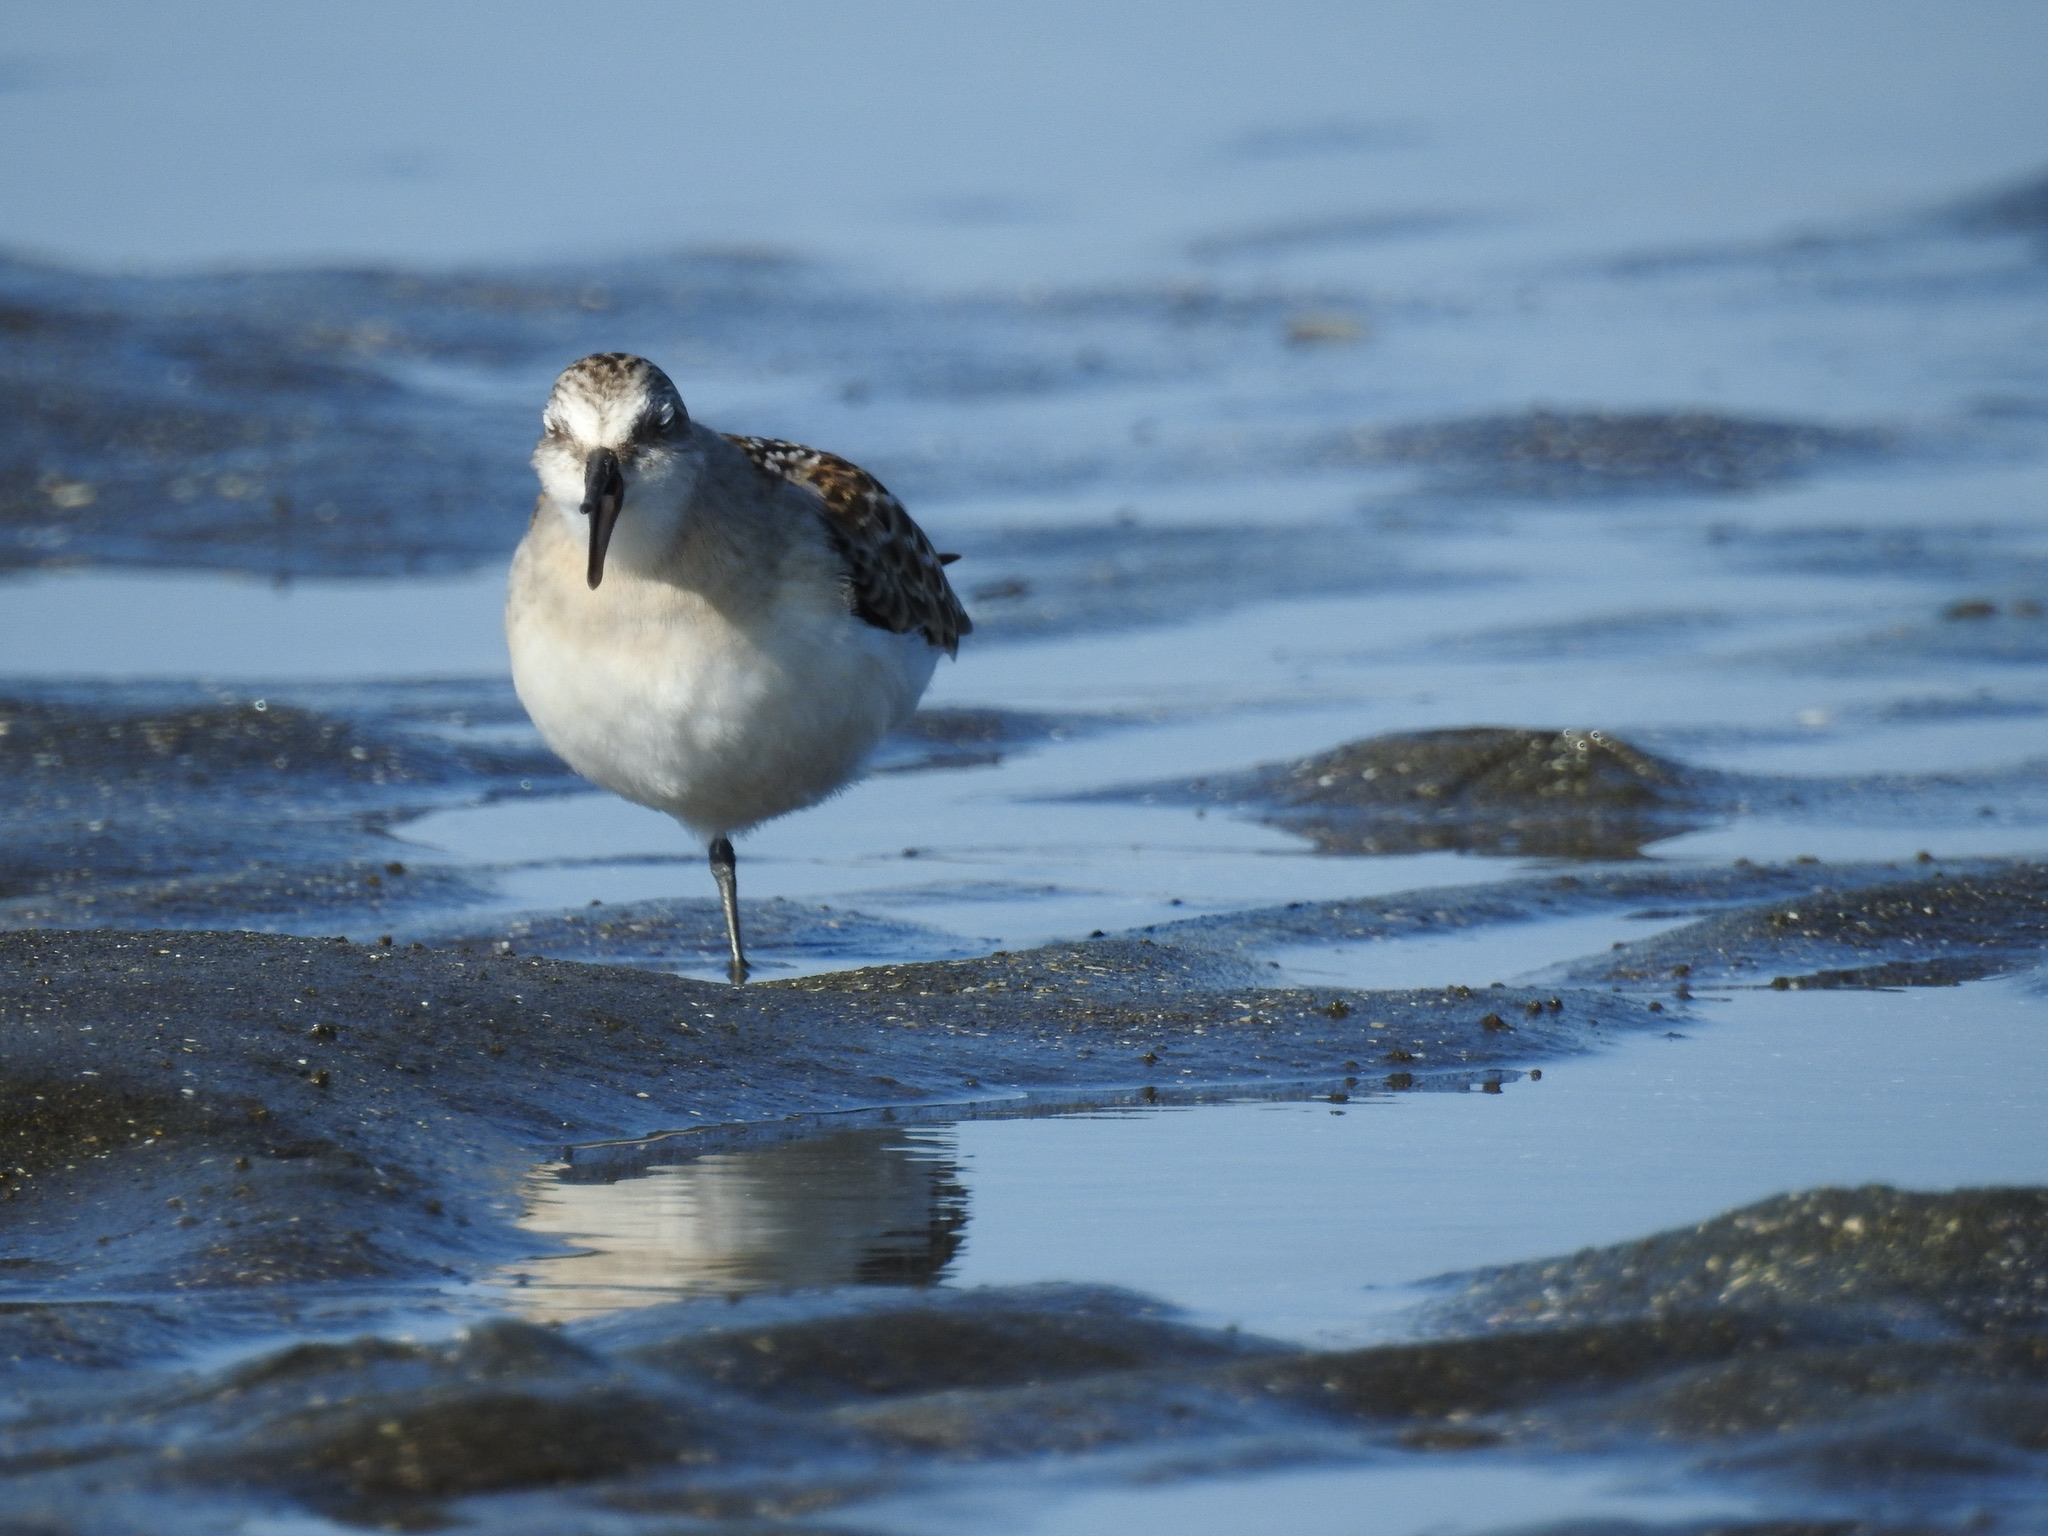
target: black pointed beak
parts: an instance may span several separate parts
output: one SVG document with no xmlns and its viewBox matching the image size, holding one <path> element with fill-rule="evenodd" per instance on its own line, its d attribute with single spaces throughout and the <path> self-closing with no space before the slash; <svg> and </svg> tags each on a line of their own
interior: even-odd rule
<svg viewBox="0 0 2048 1536">
<path fill-rule="evenodd" d="M 616 453 L 607 447 L 591 452 L 586 464 L 585 494 L 580 511 L 590 519 L 587 579 L 590 589 L 596 589 L 602 581 L 606 551 L 622 506 L 625 490 L 622 470 Z"/>
</svg>

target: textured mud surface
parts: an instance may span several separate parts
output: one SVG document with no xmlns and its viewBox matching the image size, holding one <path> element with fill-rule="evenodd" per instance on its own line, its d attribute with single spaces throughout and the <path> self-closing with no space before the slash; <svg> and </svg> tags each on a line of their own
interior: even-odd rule
<svg viewBox="0 0 2048 1536">
<path fill-rule="evenodd" d="M 787 1302 L 676 1304 L 557 1330 L 501 1319 L 431 1345 L 375 1335 L 275 1350 L 214 1371 L 106 1370 L 22 1395 L 4 1434 L 8 1507 L 40 1530 L 225 1530 L 255 1511 L 295 1507 L 351 1522 L 421 1529 L 458 1521 L 504 1530 L 666 1530 L 677 1516 L 760 1530 L 757 1523 L 835 1510 L 856 1530 L 864 1503 L 952 1494 L 1048 1454 L 1080 1478 L 1112 1456 L 1121 1477 L 1170 1477 L 1190 1453 L 1248 1470 L 1312 1461 L 1374 1463 L 1412 1455 L 1634 1454 L 1652 1446 L 1793 1516 L 1825 1517 L 1844 1487 L 1883 1483 L 1891 1499 L 1941 1526 L 2002 1507 L 2026 1526 L 2039 1512 L 2041 1425 L 2048 1417 L 2048 1341 L 2039 1331 L 2048 1206 L 2039 1190 L 1970 1190 L 1930 1197 L 1876 1187 L 1789 1196 L 1624 1248 L 1470 1277 L 1430 1338 L 1362 1350 L 1319 1353 L 1187 1326 L 1128 1293 L 1054 1286 L 958 1293 L 846 1292 Z"/>
<path fill-rule="evenodd" d="M 1212 800 L 1312 838 L 1318 848 L 1335 853 L 1400 853 L 1440 849 L 1596 858 L 1629 857 L 1647 842 L 1685 830 L 1705 816 L 1711 776 L 1689 771 L 1596 730 L 1557 731 L 1476 727 L 1384 737 L 1349 743 L 1295 762 L 1257 767 L 1242 774 L 1131 790 L 1138 797 Z"/>
<path fill-rule="evenodd" d="M 1574 972 L 1584 981 L 1655 986 L 1692 974 L 1674 970 L 1700 948 L 1694 934 L 1730 927 L 1763 930 L 1758 954 L 1796 951 L 1797 933 L 1769 916 L 1789 908 L 1788 898 L 1843 896 L 1869 886 L 1895 886 L 1918 865 L 1878 864 L 1822 865 L 1816 861 L 1765 866 L 1743 862 L 1723 868 L 1669 867 L 1630 861 L 1476 886 L 1401 892 L 1382 897 L 1310 902 L 1198 918 L 1147 929 L 1190 948 L 1211 947 L 1253 954 L 1291 944 L 1368 939 L 1408 939 L 1599 912 L 1615 912 L 1655 919 L 1697 916 L 1701 921 L 1654 940 L 1622 945 L 1610 958 L 1577 964 Z M 2006 867 L 1964 864 L 1968 877 L 2008 875 Z M 1667 966 L 1660 959 L 1667 942 L 1674 958 Z M 1901 889 L 1918 893 L 1922 884 L 1908 880 Z"/>
<path fill-rule="evenodd" d="M 1660 1234 L 1626 1246 L 1483 1272 L 1438 1312 L 1438 1322 L 1466 1327 L 1537 1327 L 1730 1310 L 1785 1317 L 1800 1316 L 1850 1335 L 1930 1339 L 1969 1335 L 2042 1332 L 2048 1316 L 2048 1191 L 1985 1190 L 1947 1196 L 1872 1189 L 1808 1192 L 1774 1199 L 1680 1232 Z"/>
<path fill-rule="evenodd" d="M 763 839 L 745 916 L 763 958 L 811 966 L 890 962 L 737 991 L 666 973 L 721 941 L 697 854 L 583 801 L 493 676 L 385 684 L 281 651 L 262 687 L 141 682 L 151 634 L 95 682 L 17 624 L 0 743 L 0 1533 L 258 1533 L 317 1516 L 390 1528 L 570 1532 L 928 1530 L 1056 1491 L 1301 1468 L 1391 1469 L 1596 1467 L 1725 1495 L 1754 1516 L 1660 1528 L 1792 1534 L 2043 1528 L 2048 1222 L 2040 1189 L 1809 1188 L 1634 1242 L 1443 1279 L 1402 1342 L 1334 1352 L 1195 1326 L 1157 1299 L 1080 1286 L 948 1289 L 965 1209 L 910 1157 L 853 1156 L 943 1121 L 1289 1096 L 1302 1117 L 1514 1107 L 1543 1065 L 1629 1036 L 1676 1059 L 1738 991 L 1945 986 L 2038 966 L 2048 942 L 2042 753 L 2048 555 L 2039 531 L 2041 187 L 1849 232 L 1525 271 L 1299 282 L 1254 263 L 1468 226 L 1335 217 L 1198 242 L 1199 280 L 932 296 L 765 254 L 462 273 L 315 270 L 145 278 L 0 262 L 0 563 L 56 618 L 71 592 L 117 627 L 126 582 L 41 574 L 70 565 L 250 572 L 275 583 L 281 633 L 320 577 L 485 571 L 524 523 L 532 416 L 556 367 L 581 351 L 628 346 L 669 362 L 707 419 L 851 452 L 944 534 L 983 643 L 810 844 Z M 571 1251 L 583 1228 L 520 1226 L 536 1180 L 586 1193 L 738 1148 L 775 1154 L 793 1224 L 823 1181 L 883 1183 L 854 1224 L 815 1221 L 808 1294 L 670 1304 L 547 1328 L 513 1316 L 506 1271 Z M 1385 945 L 1449 988 L 1392 992 L 1280 984 L 1299 952 Z M 1895 1068 L 1846 1030 L 1839 1079 Z M 1424 1224 L 1465 1190 L 1398 1187 Z M 1891 1004 L 1854 995 L 1781 1000 L 1786 1008 Z M 1614 1156 L 1596 1105 L 1584 1155 Z M 1359 1219 L 1334 1185 L 1317 1219 Z"/>
<path fill-rule="evenodd" d="M 858 1530 L 867 1504 L 948 1497 L 1045 1456 L 1077 1478 L 1175 1475 L 1194 1451 L 1244 1469 L 1426 1454 L 1660 1456 L 1797 1518 L 1834 1518 L 1845 1490 L 1875 1487 L 1939 1526 L 1995 1507 L 2033 1518 L 2047 1390 L 2048 1207 L 2039 1191 L 1814 1190 L 1626 1246 L 1445 1281 L 1414 1342 L 1330 1353 L 1193 1327 L 1140 1297 L 1070 1286 L 965 1292 L 852 1288 L 780 1300 L 672 1304 L 561 1328 L 485 1319 L 444 1343 L 401 1337 L 382 1319 L 533 1245 L 511 1227 L 517 1171 L 576 1142 L 594 1151 L 699 1117 L 660 1157 L 785 1137 L 825 1115 L 1189 1097 L 1283 1084 L 1334 1097 L 1488 1080 L 1684 1014 L 1683 985 L 1618 958 L 1593 988 L 1370 993 L 1260 987 L 1259 945 L 1350 926 L 1512 922 L 1563 907 L 1691 903 L 1789 953 L 1806 941 L 1767 916 L 1822 889 L 1892 912 L 1913 892 L 2032 879 L 2032 865 L 1928 872 L 1795 866 L 1688 874 L 1625 866 L 1472 891 L 1288 909 L 1019 954 L 878 968 L 745 989 L 535 958 L 214 933 L 20 933 L 4 939 L 6 1352 L 14 1403 L 4 1430 L 8 1508 L 50 1530 L 215 1531 L 280 1508 L 409 1528 L 462 1519 L 505 1531 L 830 1517 Z M 201 1342 L 363 1329 L 197 1368 L 178 1359 Z M 595 1161 L 629 1172 L 630 1143 Z"/>
<path fill-rule="evenodd" d="M 1139 939 L 839 974 L 742 990 L 624 968 L 247 935 L 156 933 L 13 935 L 3 940 L 11 1276 L 110 1291 L 150 1278 L 188 1289 L 325 1277 L 420 1278 L 461 1253 L 480 1260 L 511 1243 L 498 1204 L 524 1167 L 569 1143 L 641 1136 L 695 1115 L 717 1122 L 769 1121 L 797 1112 L 1014 1097 L 1282 1081 L 1339 1092 L 1361 1080 L 1498 1070 L 1588 1043 L 1592 1026 L 1649 1022 L 1643 1006 L 1608 993 L 1447 992 L 1373 995 L 1370 1008 L 1341 994 L 1262 989 L 1250 963 Z"/>
<path fill-rule="evenodd" d="M 421 688 L 373 699 L 339 695 L 316 707 L 225 690 L 72 686 L 0 698 L 0 923 L 9 926 L 151 925 L 368 926 L 418 909 L 461 904 L 477 894 L 460 874 L 408 870 L 385 830 L 428 809 L 576 783 L 523 729 L 510 739 L 489 732 L 504 721 L 499 690 Z"/>
<path fill-rule="evenodd" d="M 1574 968 L 1581 979 L 1603 976 L 1625 981 L 1676 974 L 1707 982 L 1767 982 L 1778 989 L 1945 985 L 2028 968 L 2048 949 L 2048 866 L 2016 863 L 1849 887 L 1831 881 L 1794 900 L 1719 915 L 1623 948 L 1608 963 Z"/>
<path fill-rule="evenodd" d="M 391 831 L 436 810 L 589 789 L 540 744 L 506 683 L 468 680 L 411 684 L 300 685 L 268 689 L 85 683 L 18 685 L 0 699 L 0 928 L 216 927 L 372 937 L 389 932 L 475 945 L 503 942 L 568 958 L 658 965 L 723 949 L 715 902 L 661 901 L 595 911 L 493 917 L 485 929 L 452 914 L 490 903 L 497 871 L 422 858 Z M 874 771 L 898 773 L 991 766 L 1013 753 L 1107 728 L 1107 720 L 986 709 L 931 709 L 882 744 Z M 770 902 L 748 909 L 764 957 L 815 961 L 848 952 L 938 956 L 959 951 L 960 939 L 854 912 Z M 648 855 L 663 864 L 695 863 L 673 848 Z"/>
<path fill-rule="evenodd" d="M 10 1279 L 113 1293 L 144 1282 L 206 1288 L 336 1277 L 412 1279 L 503 1252 L 507 1182 L 564 1144 L 637 1138 L 693 1117 L 711 1127 L 889 1106 L 1194 1094 L 1262 1084 L 1338 1094 L 1509 1070 L 1681 1012 L 1691 987 L 1797 973 L 1794 961 L 1851 949 L 1871 967 L 1959 951 L 1978 967 L 2014 969 L 2040 953 L 2039 866 L 1993 863 L 1902 880 L 1897 869 L 1737 868 L 1714 875 L 1623 869 L 1472 890 L 1290 907 L 1015 954 L 870 968 L 739 990 L 656 973 L 503 953 L 207 933 L 19 933 L 0 940 Z M 1613 908 L 1711 914 L 1587 969 L 1572 986 L 1366 993 L 1271 988 L 1260 950 L 1312 938 L 1391 937 Z M 1834 985 L 1954 979 L 1904 968 Z"/>
<path fill-rule="evenodd" d="M 1603 730 L 1467 727 L 1389 735 L 1354 741 L 1296 761 L 1265 764 L 1238 773 L 1097 792 L 1090 799 L 1217 805 L 1306 837 L 1321 851 L 1340 854 L 1398 854 L 1437 850 L 1590 859 L 1629 858 L 1648 844 L 1741 815 L 1829 815 L 1868 824 L 1894 819 L 1965 821 L 1997 811 L 2030 824 L 2048 813 L 2048 775 L 2039 761 L 1992 773 L 1902 774 L 1797 779 L 1703 769 L 1653 754 Z"/>
</svg>

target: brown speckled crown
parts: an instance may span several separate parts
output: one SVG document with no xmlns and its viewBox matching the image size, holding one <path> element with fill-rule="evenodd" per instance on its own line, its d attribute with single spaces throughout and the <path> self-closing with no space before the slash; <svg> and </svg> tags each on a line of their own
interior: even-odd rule
<svg viewBox="0 0 2048 1536">
<path fill-rule="evenodd" d="M 555 382 L 546 419 L 552 430 L 555 419 L 552 407 L 559 402 L 578 400 L 597 410 L 608 402 L 640 401 L 635 420 L 661 428 L 686 423 L 690 418 L 678 391 L 662 369 L 640 356 L 624 353 L 600 353 L 581 358 L 564 369 Z"/>
</svg>

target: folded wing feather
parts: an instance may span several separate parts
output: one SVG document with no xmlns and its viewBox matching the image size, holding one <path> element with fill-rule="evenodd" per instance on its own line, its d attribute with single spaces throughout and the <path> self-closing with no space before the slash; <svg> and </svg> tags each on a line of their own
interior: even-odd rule
<svg viewBox="0 0 2048 1536">
<path fill-rule="evenodd" d="M 818 497 L 826 530 L 846 566 L 849 607 L 864 622 L 895 633 L 920 632 L 931 645 L 955 655 L 960 638 L 973 628 L 942 568 L 956 556 L 938 554 L 899 500 L 866 471 L 836 455 L 782 440 L 727 434 L 728 438 L 762 470 L 813 491 Z"/>
</svg>

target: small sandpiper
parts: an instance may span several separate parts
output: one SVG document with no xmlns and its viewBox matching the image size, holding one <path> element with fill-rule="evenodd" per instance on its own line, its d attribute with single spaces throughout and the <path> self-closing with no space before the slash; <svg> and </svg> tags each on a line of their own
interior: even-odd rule
<svg viewBox="0 0 2048 1536">
<path fill-rule="evenodd" d="M 951 656 L 971 626 L 929 541 L 896 498 L 864 470 L 834 455 L 784 441 L 722 434 L 695 423 L 663 370 L 636 355 L 596 354 L 572 364 L 556 379 L 532 461 L 543 489 L 511 570 L 506 621 L 516 691 L 545 740 L 577 772 L 628 800 L 667 812 L 706 843 L 728 930 L 731 980 L 745 980 L 732 836 L 776 816 L 822 801 L 852 781 L 883 734 L 911 717 L 942 653 Z"/>
</svg>

